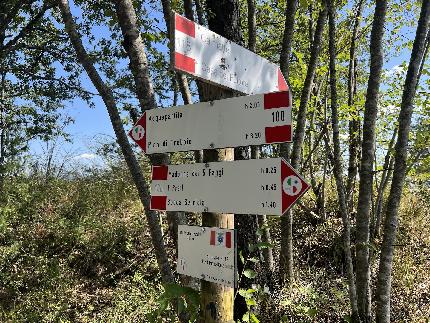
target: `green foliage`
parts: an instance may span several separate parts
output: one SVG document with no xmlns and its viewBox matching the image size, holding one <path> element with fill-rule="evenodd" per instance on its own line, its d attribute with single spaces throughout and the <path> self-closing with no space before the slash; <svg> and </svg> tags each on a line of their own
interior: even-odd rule
<svg viewBox="0 0 430 323">
<path fill-rule="evenodd" d="M 186 313 L 190 322 L 196 321 L 198 316 L 200 304 L 200 299 L 199 292 L 189 287 L 184 287 L 177 284 L 172 283 L 170 284 L 164 284 L 164 291 L 161 295 L 158 300 L 158 309 L 150 314 L 148 318 L 150 322 L 158 322 L 161 317 L 165 315 L 166 310 L 170 308 L 172 304 L 176 305 L 178 311 L 171 311 L 171 317 L 173 321 L 177 313 Z"/>
<path fill-rule="evenodd" d="M 149 241 L 145 238 L 146 230 L 141 217 L 142 210 L 131 181 L 123 165 L 117 165 L 110 171 L 105 169 L 68 179 L 53 178 L 47 179 L 35 174 L 30 178 L 23 176 L 7 182 L 0 204 L 0 321 L 34 322 L 73 321 L 111 321 L 115 318 L 128 322 L 127 318 L 140 317 L 144 313 L 149 314 L 156 306 L 157 290 L 161 288 L 158 282 L 156 264 L 150 249 Z"/>
</svg>

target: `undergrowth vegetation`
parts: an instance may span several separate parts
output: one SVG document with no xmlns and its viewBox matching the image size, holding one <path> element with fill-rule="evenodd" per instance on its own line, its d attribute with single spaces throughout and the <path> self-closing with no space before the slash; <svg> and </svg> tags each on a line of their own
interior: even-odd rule
<svg viewBox="0 0 430 323">
<path fill-rule="evenodd" d="M 8 181 L 0 204 L 0 322 L 169 322 L 175 320 L 171 304 L 161 297 L 164 291 L 160 278 L 142 208 L 130 178 L 123 165 L 117 164 L 105 169 L 92 169 L 64 178 L 49 178 L 36 174 L 18 176 Z M 334 322 L 349 321 L 348 295 L 343 263 L 341 218 L 331 206 L 329 197 L 324 217 L 298 208 L 294 229 L 295 251 L 297 278 L 292 288 L 287 290 L 278 288 L 277 277 L 273 276 L 270 288 L 257 287 L 252 292 L 251 312 L 262 322 Z M 396 248 L 393 285 L 392 315 L 394 322 L 425 322 L 430 315 L 430 260 L 429 256 L 430 238 L 430 191 L 421 187 L 419 192 L 407 191 L 402 202 L 399 233 Z M 275 256 L 279 246 L 278 218 L 270 218 Z M 175 248 L 163 216 L 164 237 L 171 257 L 174 260 Z M 334 190 L 327 187 L 327 193 Z M 256 284 L 259 282 L 257 270 Z"/>
</svg>

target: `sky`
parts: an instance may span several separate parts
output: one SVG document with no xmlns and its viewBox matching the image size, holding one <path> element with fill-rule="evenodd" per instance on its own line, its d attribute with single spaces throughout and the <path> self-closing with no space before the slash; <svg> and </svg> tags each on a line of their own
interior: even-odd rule
<svg viewBox="0 0 430 323">
<path fill-rule="evenodd" d="M 101 164 L 102 160 L 96 154 L 96 148 L 101 143 L 113 142 L 114 138 L 114 134 L 105 105 L 99 96 L 95 96 L 93 100 L 95 108 L 90 108 L 87 103 L 79 99 L 66 103 L 63 112 L 65 116 L 70 116 L 75 121 L 64 130 L 70 134 L 71 142 L 61 141 L 57 144 L 57 156 L 69 156 L 72 163 L 96 164 Z M 401 63 L 409 60 L 410 52 L 408 49 L 403 49 L 399 56 L 390 58 L 384 66 L 388 74 L 396 71 Z M 39 141 L 33 141 L 30 147 L 30 154 L 34 156 L 44 155 L 46 148 L 46 143 Z M 164 30 L 165 28 L 163 16 L 161 10 L 155 10 L 149 7 L 148 12 L 152 17 L 157 17 L 160 22 L 159 27 Z M 81 77 L 82 83 L 87 90 L 97 93 L 87 76 L 84 73 Z M 107 28 L 101 26 L 96 29 L 96 34 L 103 37 L 109 34 Z M 411 30 L 406 28 L 400 31 L 407 37 L 413 37 L 415 33 Z M 78 20 L 82 12 L 77 8 L 72 6 L 72 13 Z M 164 47 L 158 47 L 163 52 L 168 50 Z M 125 130 L 128 131 L 129 126 L 125 126 Z"/>
</svg>

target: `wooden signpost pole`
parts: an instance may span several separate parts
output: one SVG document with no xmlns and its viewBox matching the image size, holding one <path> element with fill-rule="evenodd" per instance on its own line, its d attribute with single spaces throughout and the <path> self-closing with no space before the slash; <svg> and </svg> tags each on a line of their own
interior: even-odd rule
<svg viewBox="0 0 430 323">
<path fill-rule="evenodd" d="M 213 283 L 201 280 L 200 323 L 225 322 L 233 321 L 234 295 L 234 289 L 227 286 Z M 213 31 L 236 42 L 240 41 L 239 8 L 237 0 L 226 0 L 222 1 L 207 1 L 208 19 L 209 28 Z M 234 229 L 234 214 L 225 214 L 204 212 L 202 215 L 202 226 Z M 233 92 L 210 84 L 202 84 L 202 101 L 208 101 L 225 98 L 233 96 Z M 234 149 L 228 147 L 227 149 L 207 150 L 203 150 L 203 162 L 226 161 L 234 159 Z M 223 7 L 223 5 L 236 9 L 232 13 L 227 7 Z"/>
<path fill-rule="evenodd" d="M 201 280 L 200 323 L 225 322 L 233 321 L 234 288 L 226 286 Z M 234 229 L 234 214 L 227 214 L 204 212 L 202 214 L 202 226 Z M 234 159 L 234 148 L 227 148 L 225 149 L 212 149 L 203 151 L 203 162 L 228 161 Z M 208 84 L 202 84 L 203 97 L 201 101 L 209 101 L 233 96 L 231 91 L 222 89 L 216 86 Z"/>
</svg>

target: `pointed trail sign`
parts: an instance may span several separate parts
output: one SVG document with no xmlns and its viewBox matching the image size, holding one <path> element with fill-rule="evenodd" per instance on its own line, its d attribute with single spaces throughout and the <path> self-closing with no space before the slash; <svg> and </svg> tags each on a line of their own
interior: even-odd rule
<svg viewBox="0 0 430 323">
<path fill-rule="evenodd" d="M 185 151 L 204 149 L 220 148 L 288 142 L 292 141 L 292 128 L 291 95 L 290 91 L 278 92 L 233 98 L 164 109 L 153 109 L 146 111 L 129 133 L 130 137 L 148 154 L 157 153 Z"/>
<path fill-rule="evenodd" d="M 257 94 L 287 90 L 288 86 L 278 66 L 243 47 L 177 14 L 173 12 L 171 20 L 172 43 L 171 54 L 171 62 L 174 69 L 211 83 L 232 89 L 247 94 Z"/>
<path fill-rule="evenodd" d="M 151 210 L 202 212 L 210 212 L 252 214 L 282 215 L 308 190 L 309 186 L 301 176 L 282 158 L 205 163 L 161 166 L 153 166 L 152 171 L 151 198 Z"/>
</svg>

